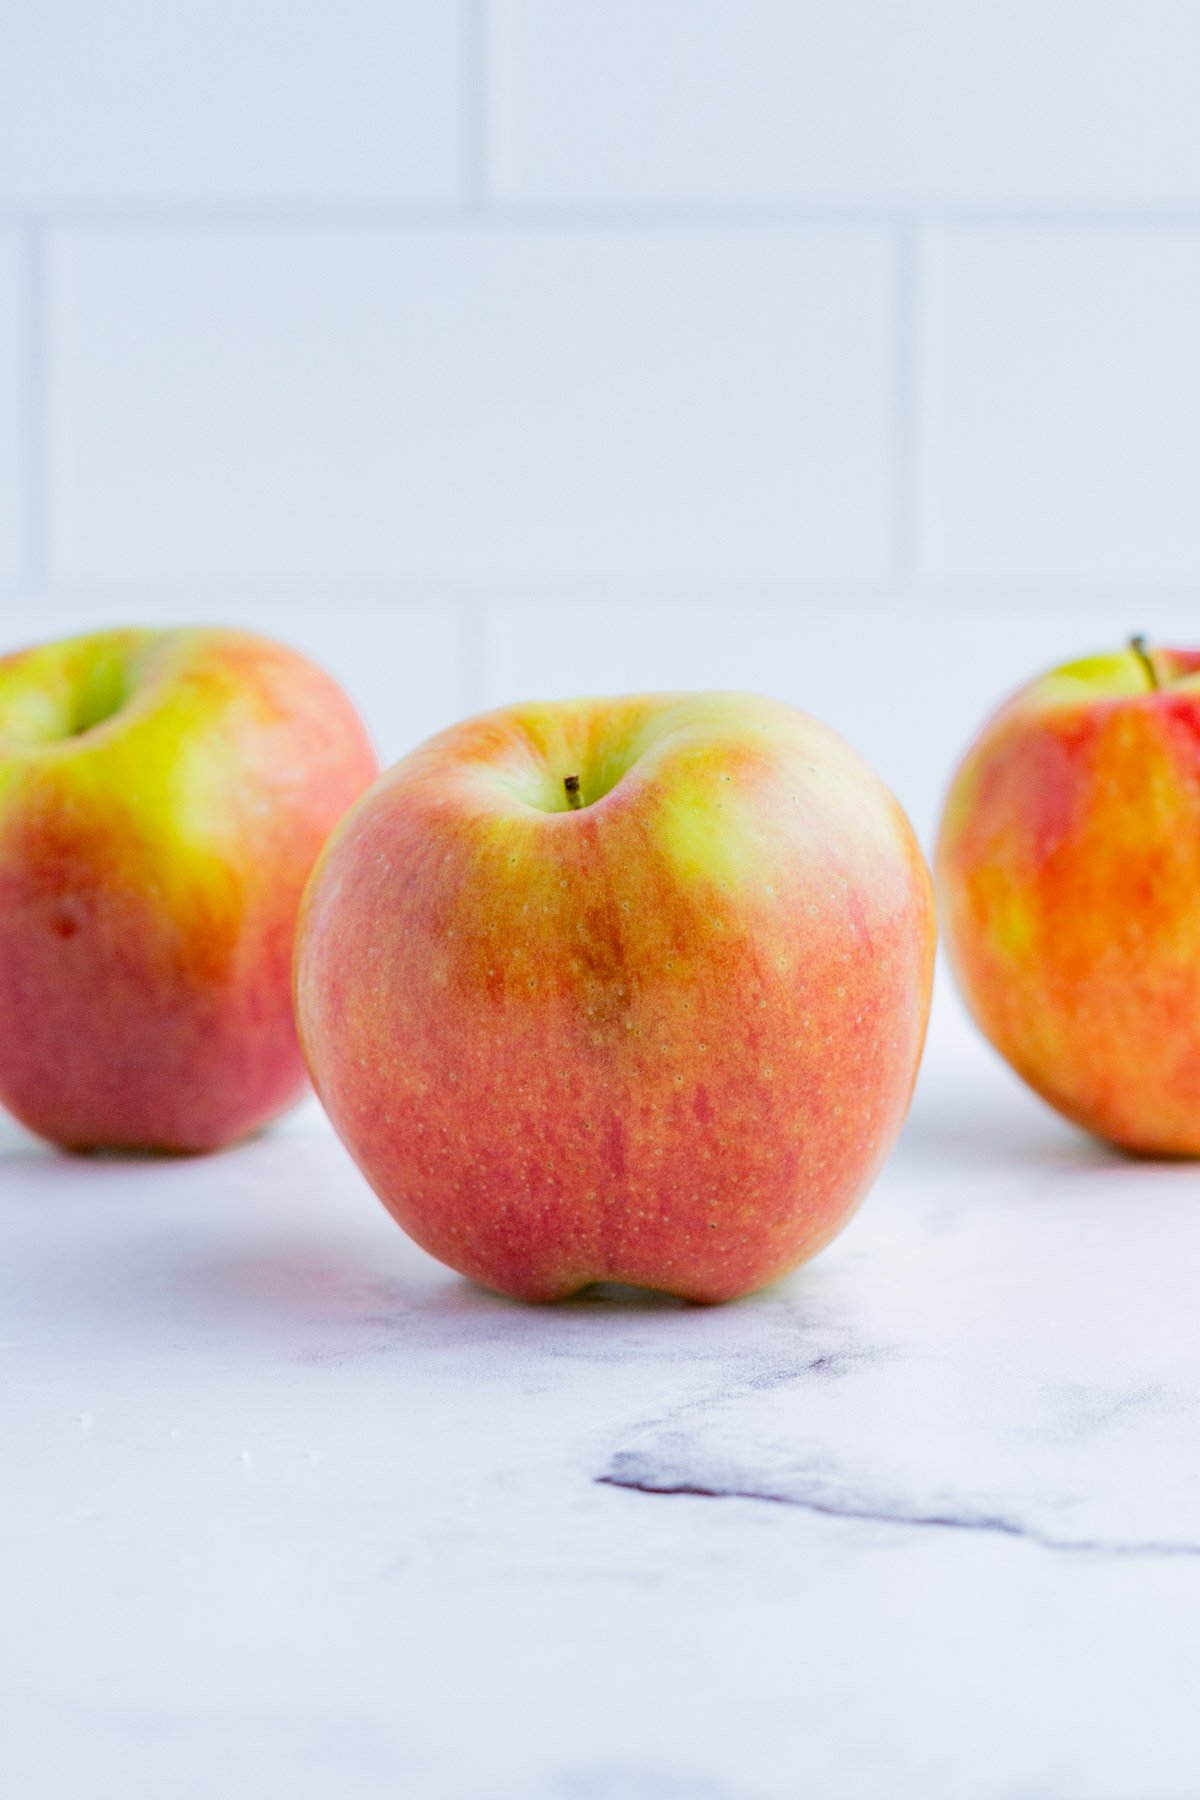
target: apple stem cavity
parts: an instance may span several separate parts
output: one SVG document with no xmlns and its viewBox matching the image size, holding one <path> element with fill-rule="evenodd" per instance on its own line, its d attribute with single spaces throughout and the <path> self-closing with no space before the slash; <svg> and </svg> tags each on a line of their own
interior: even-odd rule
<svg viewBox="0 0 1200 1800">
<path fill-rule="evenodd" d="M 1128 647 L 1140 662 L 1146 674 L 1149 688 L 1153 691 L 1159 690 L 1162 685 L 1144 635 L 1137 634 L 1130 637 Z"/>
<path fill-rule="evenodd" d="M 580 778 L 579 774 L 568 774 L 564 779 L 564 788 L 569 809 L 577 810 L 583 807 Z"/>
</svg>

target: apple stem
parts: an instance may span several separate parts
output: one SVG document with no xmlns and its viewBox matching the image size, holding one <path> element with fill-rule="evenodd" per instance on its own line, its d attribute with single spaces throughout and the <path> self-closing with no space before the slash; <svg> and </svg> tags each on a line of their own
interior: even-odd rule
<svg viewBox="0 0 1200 1800">
<path fill-rule="evenodd" d="M 1146 674 L 1150 690 L 1158 690 L 1162 686 L 1144 635 L 1137 634 L 1130 637 L 1128 647 L 1139 660 Z"/>
<path fill-rule="evenodd" d="M 582 808 L 583 802 L 580 787 L 580 778 L 578 774 L 569 774 L 564 779 L 564 788 L 569 808 L 573 810 Z"/>
</svg>

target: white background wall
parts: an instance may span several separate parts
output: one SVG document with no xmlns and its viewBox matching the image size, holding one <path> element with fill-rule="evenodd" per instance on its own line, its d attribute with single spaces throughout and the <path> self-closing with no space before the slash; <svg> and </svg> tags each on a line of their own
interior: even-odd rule
<svg viewBox="0 0 1200 1800">
<path fill-rule="evenodd" d="M 948 767 L 990 703 L 1042 663 L 1137 630 L 1196 638 L 1200 568 L 1200 5 L 1160 0 L 437 0 L 9 0 L 0 11 L 0 633 L 10 642 L 115 620 L 227 619 L 278 632 L 314 650 L 353 686 L 388 758 L 463 711 L 523 695 L 654 686 L 743 685 L 783 694 L 837 723 L 895 784 L 928 839 Z"/>
</svg>

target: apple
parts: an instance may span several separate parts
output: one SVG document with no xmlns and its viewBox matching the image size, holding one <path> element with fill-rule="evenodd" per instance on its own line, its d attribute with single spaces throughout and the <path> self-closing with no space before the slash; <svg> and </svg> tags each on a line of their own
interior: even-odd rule
<svg viewBox="0 0 1200 1800">
<path fill-rule="evenodd" d="M 1200 651 L 1148 647 L 1135 638 L 1128 649 L 1064 665 L 1030 683 L 1000 708 L 962 762 L 949 791 L 937 849 L 938 886 L 946 948 L 968 1007 L 990 1042 L 1046 1101 L 1086 1129 L 1128 1150 L 1154 1154 L 1200 1154 Z"/>
<path fill-rule="evenodd" d="M 27 1128 L 65 1147 L 206 1151 L 241 1138 L 295 1102 L 307 1086 L 291 1009 L 291 963 L 297 910 L 305 883 L 330 828 L 379 770 L 365 727 L 334 680 L 293 650 L 236 630 L 126 630 L 82 636 L 0 657 L 0 1100 Z"/>
<path fill-rule="evenodd" d="M 604 1280 L 715 1302 L 759 1288 L 817 1252 L 846 1222 L 891 1148 L 909 1104 L 927 1021 L 934 939 L 932 883 L 908 822 L 890 793 L 834 733 L 785 704 L 733 693 L 528 704 L 489 713 L 439 734 L 386 773 L 343 819 L 318 863 L 300 912 L 296 988 L 301 1039 L 315 1087 L 354 1158 L 396 1220 L 433 1255 L 493 1290 L 529 1300 L 555 1300 Z"/>
</svg>

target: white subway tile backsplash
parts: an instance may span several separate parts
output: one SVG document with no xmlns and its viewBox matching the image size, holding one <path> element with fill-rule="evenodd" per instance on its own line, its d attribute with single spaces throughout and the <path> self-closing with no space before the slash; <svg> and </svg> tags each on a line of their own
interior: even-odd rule
<svg viewBox="0 0 1200 1800">
<path fill-rule="evenodd" d="M 79 230 L 57 239 L 51 265 L 51 567 L 66 581 L 657 578 L 878 578 L 890 569 L 892 526 L 892 263 L 886 237 L 866 230 L 507 230 L 434 227 L 409 231 Z"/>
<path fill-rule="evenodd" d="M 922 259 L 921 404 L 922 570 L 935 579 L 1118 581 L 1200 580 L 1200 237 L 1189 231 L 1128 230 L 988 231 L 974 229 L 933 234 Z"/>
<path fill-rule="evenodd" d="M 490 642 L 512 692 L 529 688 L 544 659 L 581 653 L 580 672 L 662 645 L 661 681 L 696 656 L 698 679 L 780 680 L 771 646 L 840 645 L 858 595 L 895 593 L 877 641 L 934 594 L 972 619 L 987 594 L 1179 592 L 1200 579 L 1200 140 L 1192 91 L 1200 56 L 1200 8 L 1174 0 L 1017 0 L 1003 7 L 940 0 L 294 0 L 211 0 L 204 7 L 46 0 L 0 9 L 0 594 L 0 630 L 19 591 L 49 620 L 71 610 L 295 618 L 331 660 L 360 635 L 384 648 L 360 664 L 396 715 L 388 755 L 460 711 L 480 689 L 484 652 L 462 629 L 466 608 L 496 600 Z M 558 593 L 570 619 L 608 616 L 596 595 L 625 595 L 641 623 L 627 645 L 598 650 L 590 625 L 554 625 Z M 498 619 L 544 618 L 546 636 L 507 664 Z"/>
<path fill-rule="evenodd" d="M 0 585 L 14 581 L 23 573 L 21 566 L 28 525 L 23 509 L 28 499 L 28 476 L 25 464 L 24 430 L 27 413 L 25 397 L 28 372 L 25 367 L 29 322 L 26 312 L 22 257 L 16 233 L 0 231 Z"/>
<path fill-rule="evenodd" d="M 953 0 L 579 0 L 498 0 L 494 8 L 491 106 L 496 192 L 508 201 L 622 204 L 683 203 L 953 204 L 1161 206 L 1200 205 L 1200 133 L 1196 125 L 1196 73 L 1200 58 L 1200 7 L 1175 0 L 1017 0 L 985 5 Z"/>
<path fill-rule="evenodd" d="M 372 204 L 452 201 L 462 193 L 465 133 L 463 6 L 456 0 L 204 0 L 204 4 L 163 4 L 161 0 L 30 0 L 0 8 L 0 206 Z"/>
</svg>

